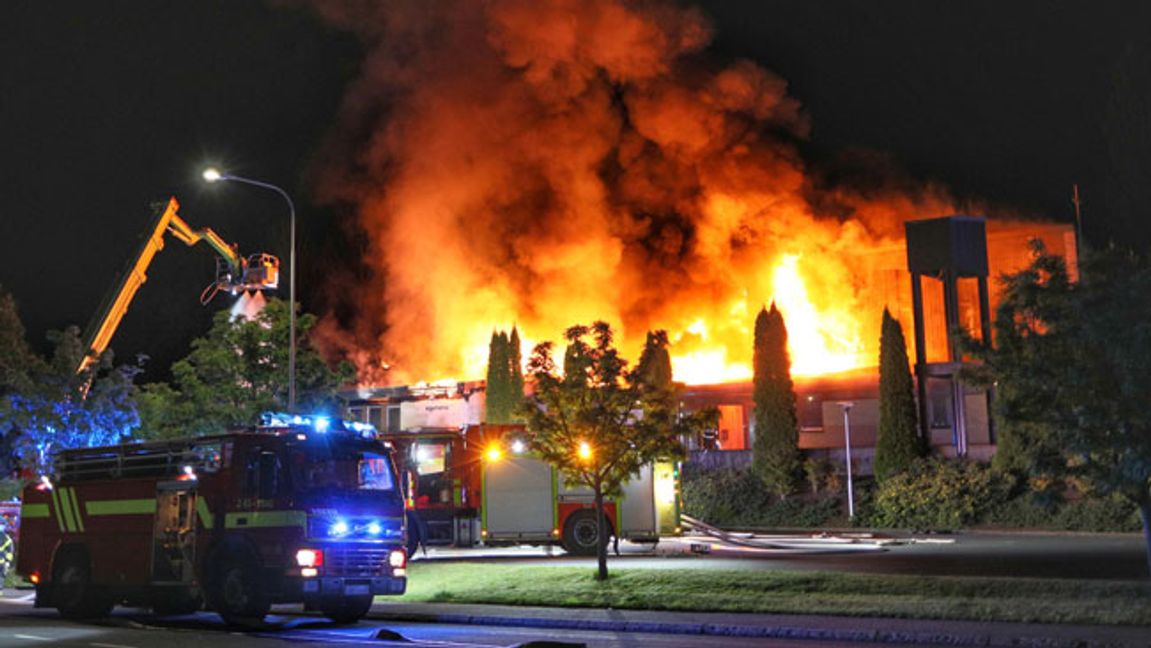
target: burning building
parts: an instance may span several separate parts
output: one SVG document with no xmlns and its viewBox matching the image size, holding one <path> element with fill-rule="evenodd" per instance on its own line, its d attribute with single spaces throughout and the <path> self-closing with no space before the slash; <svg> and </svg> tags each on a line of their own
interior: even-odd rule
<svg viewBox="0 0 1151 648">
<path fill-rule="evenodd" d="M 805 447 L 830 447 L 835 425 L 827 395 L 874 384 L 882 310 L 886 306 L 911 331 L 912 299 L 904 249 L 904 222 L 956 213 L 987 214 L 991 275 L 1018 268 L 1027 255 L 1026 239 L 1038 235 L 1056 250 L 1070 250 L 1067 228 L 1027 223 L 993 206 L 958 202 L 941 186 L 908 180 L 878 154 L 857 152 L 835 163 L 813 166 L 802 153 L 812 125 L 784 79 L 750 60 L 719 60 L 708 51 L 713 29 L 703 12 L 684 4 L 649 0 L 516 0 L 364 3 L 330 0 L 314 5 L 327 20 L 360 36 L 367 56 L 344 104 L 340 126 L 321 161 L 320 196 L 350 206 L 364 254 L 358 280 L 333 276 L 329 317 L 318 328 L 319 342 L 330 356 L 354 360 L 363 385 L 401 385 L 452 377 L 457 384 L 484 376 L 490 332 L 517 326 L 526 358 L 535 342 L 558 339 L 569 325 L 609 321 L 626 356 L 636 358 L 649 330 L 668 331 L 675 379 L 691 386 L 689 400 L 722 405 L 728 448 L 748 447 L 748 407 L 735 393 L 750 379 L 754 314 L 774 301 L 787 323 L 793 374 L 802 391 Z M 925 328 L 937 332 L 945 316 L 933 284 L 924 282 Z M 957 316 L 966 323 L 979 299 L 960 281 Z M 946 347 L 946 334 L 930 333 L 923 341 L 930 357 Z M 865 403 L 853 412 L 865 440 L 869 411 Z"/>
<path fill-rule="evenodd" d="M 915 346 L 918 336 L 909 336 L 909 356 L 920 357 L 929 366 L 919 372 L 921 427 L 937 453 L 987 458 L 994 452 L 995 440 L 985 391 L 955 382 L 952 374 L 929 371 L 958 363 L 950 352 L 944 283 L 921 278 L 922 304 L 920 318 L 925 347 L 922 357 Z M 878 351 L 867 364 L 845 370 L 795 377 L 800 448 L 808 454 L 843 459 L 845 417 L 840 403 L 852 402 L 850 420 L 854 457 L 865 474 L 871 471 L 878 421 Z M 352 416 L 392 432 L 407 430 L 449 429 L 484 421 L 484 385 L 482 381 L 446 381 L 403 386 L 358 388 L 343 393 Z M 685 384 L 681 399 L 686 409 L 719 408 L 720 420 L 715 449 L 706 460 L 735 466 L 749 463 L 754 432 L 751 380 Z M 1049 251 L 1065 256 L 1074 275 L 1077 256 L 1074 230 L 1070 225 L 988 222 L 986 240 L 987 275 L 994 277 L 1019 271 L 1032 260 L 1031 241 L 1040 240 Z M 876 292 L 887 296 L 883 302 L 908 332 L 916 329 L 912 281 L 905 245 L 874 251 L 866 266 L 876 272 L 869 280 L 879 283 Z M 982 334 L 982 310 L 977 283 L 960 279 L 957 283 L 955 320 L 963 330 L 978 339 Z M 998 304 L 1001 292 L 995 280 L 988 285 L 988 317 Z"/>
</svg>

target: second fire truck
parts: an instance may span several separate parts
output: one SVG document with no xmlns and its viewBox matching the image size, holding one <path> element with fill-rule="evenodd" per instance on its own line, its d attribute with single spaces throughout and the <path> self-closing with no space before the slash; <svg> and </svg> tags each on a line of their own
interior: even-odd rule
<svg viewBox="0 0 1151 648">
<path fill-rule="evenodd" d="M 461 428 L 418 428 L 384 435 L 397 449 L 397 459 L 409 486 L 409 552 L 414 552 L 417 544 L 462 546 L 512 544 L 557 545 L 576 555 L 593 555 L 599 543 L 592 490 L 567 482 L 559 470 L 529 453 L 523 425 L 466 425 Z M 607 535 L 639 543 L 657 543 L 661 535 L 680 533 L 678 468 L 672 461 L 649 464 L 624 485 L 622 495 L 605 501 Z"/>
<path fill-rule="evenodd" d="M 390 446 L 379 440 L 373 427 L 319 417 L 266 415 L 263 425 L 248 431 L 196 438 L 63 451 L 56 455 L 54 473 L 25 488 L 17 571 L 36 586 L 36 607 L 55 607 L 67 617 L 101 617 L 117 604 L 151 607 L 158 613 L 188 613 L 206 605 L 234 623 L 262 619 L 272 603 L 303 603 L 338 622 L 352 622 L 366 615 L 375 595 L 404 593 L 406 585 L 404 502 Z"/>
</svg>

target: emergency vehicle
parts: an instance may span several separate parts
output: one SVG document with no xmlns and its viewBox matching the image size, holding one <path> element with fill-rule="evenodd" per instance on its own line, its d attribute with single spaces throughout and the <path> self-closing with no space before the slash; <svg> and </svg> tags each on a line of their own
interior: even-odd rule
<svg viewBox="0 0 1151 648">
<path fill-rule="evenodd" d="M 188 614 L 205 604 L 231 623 L 262 619 L 273 603 L 303 603 L 338 622 L 352 622 L 366 615 L 376 594 L 403 595 L 406 585 L 404 502 L 390 446 L 378 439 L 372 426 L 325 418 L 267 414 L 257 428 L 214 436 L 62 451 L 55 456 L 54 472 L 25 488 L 17 563 L 17 572 L 36 585 L 36 607 L 55 607 L 66 617 L 102 617 L 116 604 L 151 608 L 158 614 Z"/>
<path fill-rule="evenodd" d="M 558 545 L 576 555 L 594 555 L 599 542 L 592 490 L 566 481 L 561 471 L 530 453 L 522 425 L 467 425 L 460 429 L 421 429 L 384 435 L 396 446 L 401 473 L 408 481 L 409 507 L 415 523 L 409 523 L 409 552 L 414 552 L 416 544 L 462 546 L 512 544 Z M 678 467 L 673 462 L 658 462 L 645 466 L 638 475 L 625 484 L 621 496 L 604 501 L 608 537 L 655 544 L 661 536 L 679 533 Z"/>
</svg>

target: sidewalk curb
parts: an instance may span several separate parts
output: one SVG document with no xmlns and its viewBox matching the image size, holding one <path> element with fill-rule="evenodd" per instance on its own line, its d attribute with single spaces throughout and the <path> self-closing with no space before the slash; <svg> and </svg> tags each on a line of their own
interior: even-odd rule
<svg viewBox="0 0 1151 648">
<path fill-rule="evenodd" d="M 991 634 L 901 631 L 835 629 L 823 627 L 721 624 L 711 623 L 674 623 L 650 621 L 614 621 L 583 619 L 565 619 L 550 617 L 522 617 L 443 613 L 410 613 L 385 612 L 372 614 L 371 618 L 389 621 L 403 621 L 469 625 L 504 626 L 635 633 L 652 633 L 774 639 L 790 639 L 897 644 L 962 646 L 1002 646 L 1048 648 L 1076 648 L 1135 645 L 1122 643 L 1102 642 L 1086 638 L 1066 637 L 996 637 Z"/>
</svg>

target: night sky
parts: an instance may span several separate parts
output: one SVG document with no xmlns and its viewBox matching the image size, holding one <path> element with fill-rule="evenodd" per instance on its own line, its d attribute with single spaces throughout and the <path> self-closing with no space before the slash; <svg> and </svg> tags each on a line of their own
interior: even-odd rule
<svg viewBox="0 0 1151 648">
<path fill-rule="evenodd" d="M 306 310 L 322 308 L 327 277 L 337 274 L 349 248 L 338 208 L 316 204 L 311 195 L 318 149 L 333 127 L 346 84 L 356 76 L 361 54 L 354 36 L 331 30 L 300 6 L 246 1 L 140 2 L 9 0 L 0 7 L 0 142 L 3 158 L 0 224 L 0 285 L 15 295 L 31 343 L 43 351 L 46 330 L 88 323 L 150 222 L 149 203 L 177 195 L 183 217 L 194 226 L 210 226 L 246 253 L 265 251 L 288 258 L 287 207 L 276 194 L 240 185 L 205 186 L 198 173 L 207 163 L 280 185 L 297 199 L 300 241 L 299 294 Z M 717 27 L 713 54 L 723 60 L 748 57 L 783 76 L 811 119 L 812 131 L 803 153 L 830 176 L 857 172 L 860 157 L 895 169 L 910 182 L 940 182 L 957 194 L 1054 220 L 1071 221 L 1071 184 L 1081 185 L 1087 239 L 1099 245 L 1113 239 L 1146 249 L 1151 233 L 1138 209 L 1151 186 L 1149 100 L 1151 2 L 937 2 L 916 1 L 828 2 L 767 0 L 759 2 L 700 2 Z M 169 240 L 112 344 L 122 362 L 144 352 L 152 356 L 147 379 L 165 378 L 167 365 L 187 352 L 190 340 L 206 331 L 212 312 L 227 305 L 223 297 L 202 309 L 197 298 L 213 276 L 213 254 Z"/>
</svg>

